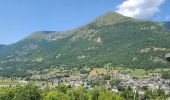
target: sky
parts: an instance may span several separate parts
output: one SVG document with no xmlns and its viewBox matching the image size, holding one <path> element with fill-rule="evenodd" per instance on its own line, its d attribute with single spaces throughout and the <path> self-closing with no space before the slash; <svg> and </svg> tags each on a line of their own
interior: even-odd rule
<svg viewBox="0 0 170 100">
<path fill-rule="evenodd" d="M 166 21 L 170 20 L 170 0 L 0 0 L 0 44 L 9 44 L 14 43 L 22 39 L 27 36 L 33 32 L 40 31 L 61 31 L 73 29 L 80 26 L 85 24 L 91 21 L 97 17 L 111 11 L 119 13 L 130 17 L 142 19 L 153 19 L 159 21 Z"/>
</svg>

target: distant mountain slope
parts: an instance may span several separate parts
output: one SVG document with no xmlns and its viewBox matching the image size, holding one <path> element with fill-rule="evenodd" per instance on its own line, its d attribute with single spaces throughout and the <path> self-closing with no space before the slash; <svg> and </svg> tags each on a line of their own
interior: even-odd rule
<svg viewBox="0 0 170 100">
<path fill-rule="evenodd" d="M 160 22 L 159 24 L 166 29 L 170 30 L 170 21 L 165 21 L 167 22 Z"/>
<path fill-rule="evenodd" d="M 24 76 L 27 72 L 31 70 L 42 69 L 50 67 L 58 67 L 62 66 L 69 67 L 82 67 L 86 66 L 95 67 L 103 66 L 106 64 L 111 63 L 113 67 L 143 68 L 147 69 L 151 68 L 162 67 L 170 67 L 170 64 L 164 60 L 164 55 L 170 52 L 170 31 L 166 30 L 156 23 L 149 21 L 142 21 L 123 16 L 119 14 L 115 13 L 108 13 L 99 17 L 93 21 L 83 26 L 71 31 L 61 32 L 46 31 L 36 32 L 15 44 L 9 45 L 4 48 L 0 52 L 0 65 L 1 69 L 0 71 L 0 75 L 7 76 Z"/>
<path fill-rule="evenodd" d="M 4 47 L 6 45 L 0 45 L 0 49 Z"/>
</svg>

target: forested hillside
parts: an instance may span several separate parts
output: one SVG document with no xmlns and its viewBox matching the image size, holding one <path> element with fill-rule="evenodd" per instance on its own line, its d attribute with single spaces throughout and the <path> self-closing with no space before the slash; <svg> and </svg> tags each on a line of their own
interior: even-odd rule
<svg viewBox="0 0 170 100">
<path fill-rule="evenodd" d="M 0 49 L 4 47 L 6 45 L 0 45 Z"/>
<path fill-rule="evenodd" d="M 166 29 L 170 30 L 170 21 L 166 21 L 164 22 L 163 22 L 158 23 Z"/>
<path fill-rule="evenodd" d="M 109 63 L 110 63 L 112 67 L 118 67 L 139 68 L 143 68 L 147 69 L 161 67 L 170 67 L 170 64 L 164 59 L 164 55 L 170 52 L 170 32 L 163 27 L 154 22 L 150 21 L 144 21 L 138 20 L 123 16 L 119 14 L 110 12 L 81 27 L 70 31 L 61 32 L 47 31 L 36 32 L 32 34 L 24 39 L 14 44 L 6 46 L 0 50 L 0 75 L 5 76 L 21 76 L 27 74 L 28 71 L 33 70 L 38 70 L 51 67 L 58 67 L 62 66 L 67 67 L 78 67 L 78 68 L 87 66 L 92 67 L 101 67 Z"/>
</svg>

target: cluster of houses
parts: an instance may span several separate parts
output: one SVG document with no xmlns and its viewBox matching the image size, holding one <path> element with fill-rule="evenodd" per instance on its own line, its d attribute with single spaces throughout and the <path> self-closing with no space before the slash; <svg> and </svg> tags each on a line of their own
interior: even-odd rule
<svg viewBox="0 0 170 100">
<path fill-rule="evenodd" d="M 121 77 L 123 81 L 120 83 L 124 86 L 130 86 L 136 90 L 134 91 L 140 91 L 137 93 L 141 94 L 139 93 L 143 94 L 146 92 L 140 88 L 145 87 L 146 87 L 151 90 L 156 90 L 160 89 L 164 91 L 166 95 L 167 94 L 170 94 L 170 80 L 166 80 L 161 78 L 161 76 L 156 78 L 151 78 L 147 77 L 146 79 L 146 77 L 144 78 L 134 79 L 132 76 L 128 75 L 121 75 Z"/>
<path fill-rule="evenodd" d="M 48 84 L 46 84 L 54 88 L 54 85 L 58 85 L 56 83 L 62 82 L 76 88 L 77 87 L 83 86 L 87 88 L 92 89 L 95 82 L 96 81 L 97 85 L 103 86 L 104 87 L 108 89 L 110 89 L 114 92 L 119 92 L 118 86 L 119 87 L 130 87 L 132 88 L 134 92 L 138 92 L 138 94 L 143 95 L 145 94 L 145 90 L 142 89 L 142 87 L 147 87 L 148 89 L 155 90 L 159 89 L 163 90 L 166 94 L 170 94 L 170 80 L 168 80 L 162 79 L 160 74 L 155 74 L 153 78 L 148 77 L 134 78 L 133 76 L 125 74 L 121 74 L 123 73 L 116 71 L 118 72 L 107 71 L 109 72 L 102 72 L 102 71 L 97 73 L 97 72 L 93 75 L 89 74 L 89 72 L 86 73 L 74 72 L 74 75 L 70 70 L 68 74 L 68 71 L 63 71 L 63 72 L 48 74 L 38 74 L 31 77 L 31 79 L 37 80 L 44 79 L 42 80 L 47 80 L 52 82 L 52 85 Z M 121 80 L 119 84 L 120 85 L 111 85 L 110 83 L 113 79 L 117 79 Z M 106 74 L 110 76 L 109 79 L 103 79 L 103 76 L 106 75 Z M 43 82 L 43 86 L 45 86 L 44 84 Z M 104 81 L 106 82 L 101 82 Z"/>
</svg>

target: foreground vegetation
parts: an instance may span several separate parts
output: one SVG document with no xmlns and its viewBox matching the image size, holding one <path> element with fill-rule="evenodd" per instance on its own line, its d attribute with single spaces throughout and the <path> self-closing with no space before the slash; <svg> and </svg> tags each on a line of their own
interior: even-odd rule
<svg viewBox="0 0 170 100">
<path fill-rule="evenodd" d="M 170 71 L 166 71 L 168 72 L 164 72 L 162 76 L 164 79 L 170 79 Z"/>
<path fill-rule="evenodd" d="M 143 99 L 156 100 L 166 100 L 167 96 L 163 91 L 159 90 L 155 91 L 147 90 L 147 87 L 146 89 L 146 93 L 142 98 L 138 93 L 134 93 L 132 89 L 129 87 L 125 88 L 121 88 L 119 89 L 123 92 L 117 93 L 113 93 L 111 90 L 102 88 L 103 87 L 96 87 L 89 89 L 83 88 L 85 87 L 72 88 L 71 86 L 65 85 L 61 83 L 56 87 L 51 89 L 48 87 L 47 87 L 44 89 L 41 88 L 37 86 L 32 83 L 29 83 L 28 85 L 22 86 L 19 85 L 15 87 L 4 87 L 0 88 L 0 100 L 139 100 Z"/>
<path fill-rule="evenodd" d="M 51 89 L 47 87 L 44 89 L 43 90 L 41 89 L 37 86 L 31 83 L 27 84 L 29 85 L 24 86 L 10 87 L 6 87 L 0 88 L 0 100 L 123 100 L 123 96 L 122 98 L 120 95 L 113 93 L 112 92 L 112 91 L 101 88 L 96 88 L 92 90 L 88 90 L 82 87 L 81 87 L 74 89 L 69 86 L 66 86 L 61 84 L 55 88 L 53 89 Z"/>
</svg>

